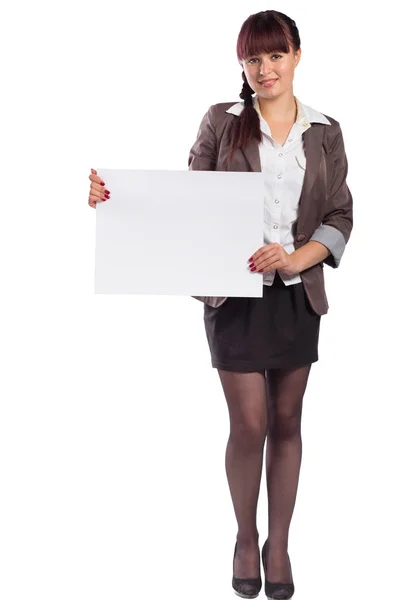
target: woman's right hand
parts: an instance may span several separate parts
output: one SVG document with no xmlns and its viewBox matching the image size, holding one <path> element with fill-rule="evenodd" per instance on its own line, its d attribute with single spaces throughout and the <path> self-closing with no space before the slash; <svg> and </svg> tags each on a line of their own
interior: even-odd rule
<svg viewBox="0 0 400 600">
<path fill-rule="evenodd" d="M 105 184 L 102 180 L 97 174 L 97 170 L 91 169 L 91 175 L 88 176 L 91 181 L 88 202 L 91 207 L 96 208 L 96 203 L 106 201 L 110 196 L 110 192 L 104 188 Z"/>
</svg>

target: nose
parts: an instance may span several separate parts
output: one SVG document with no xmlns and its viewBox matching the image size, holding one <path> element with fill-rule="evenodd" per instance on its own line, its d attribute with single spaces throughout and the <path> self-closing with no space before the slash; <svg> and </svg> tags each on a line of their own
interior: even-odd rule
<svg viewBox="0 0 400 600">
<path fill-rule="evenodd" d="M 269 58 L 265 58 L 261 63 L 260 61 L 260 75 L 265 76 L 267 76 L 272 72 L 273 68 L 272 62 Z"/>
</svg>

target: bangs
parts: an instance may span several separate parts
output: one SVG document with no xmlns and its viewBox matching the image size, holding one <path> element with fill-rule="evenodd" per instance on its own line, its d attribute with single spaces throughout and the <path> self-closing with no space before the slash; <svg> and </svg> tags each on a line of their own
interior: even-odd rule
<svg viewBox="0 0 400 600">
<path fill-rule="evenodd" d="M 249 20 L 245 23 L 239 35 L 237 43 L 237 56 L 239 61 L 243 60 L 262 53 L 270 53 L 276 51 L 290 53 L 290 46 L 284 30 L 280 24 L 274 19 L 267 20 L 258 18 L 257 19 Z"/>
</svg>

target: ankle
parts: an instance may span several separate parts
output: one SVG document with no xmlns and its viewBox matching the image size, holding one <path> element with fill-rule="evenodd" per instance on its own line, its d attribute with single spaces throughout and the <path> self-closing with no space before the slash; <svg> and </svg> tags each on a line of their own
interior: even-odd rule
<svg viewBox="0 0 400 600">
<path fill-rule="evenodd" d="M 236 539 L 237 543 L 238 546 L 245 547 L 258 546 L 259 540 L 259 536 L 258 532 L 248 533 L 242 533 L 238 532 L 237 535 Z"/>
<path fill-rule="evenodd" d="M 283 553 L 288 551 L 288 540 L 286 539 L 278 538 L 274 538 L 270 536 L 268 538 L 268 548 L 274 551 L 275 552 L 283 552 Z"/>
</svg>

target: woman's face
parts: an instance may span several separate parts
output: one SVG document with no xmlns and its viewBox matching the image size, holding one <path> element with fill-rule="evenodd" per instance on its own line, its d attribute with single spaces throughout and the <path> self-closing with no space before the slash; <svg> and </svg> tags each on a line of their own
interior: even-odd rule
<svg viewBox="0 0 400 600">
<path fill-rule="evenodd" d="M 260 97 L 271 98 L 281 95 L 285 91 L 292 89 L 292 84 L 294 76 L 294 71 L 300 59 L 301 53 L 301 48 L 295 54 L 290 46 L 290 53 L 285 53 L 278 51 L 251 56 L 242 61 L 242 66 L 248 82 L 250 86 Z M 270 84 L 262 81 L 269 79 L 273 80 Z"/>
</svg>

